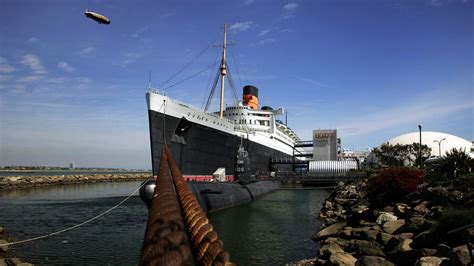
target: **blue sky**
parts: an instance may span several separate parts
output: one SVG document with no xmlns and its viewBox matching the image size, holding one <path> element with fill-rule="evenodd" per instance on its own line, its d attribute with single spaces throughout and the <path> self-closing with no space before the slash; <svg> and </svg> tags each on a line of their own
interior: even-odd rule
<svg viewBox="0 0 474 266">
<path fill-rule="evenodd" d="M 180 83 L 166 90 L 169 95 L 198 107 L 203 103 L 219 49 L 212 46 L 196 58 L 208 45 L 221 43 L 222 24 L 230 25 L 229 41 L 236 44 L 229 47 L 228 62 L 236 86 L 251 84 L 260 88 L 260 104 L 287 107 L 289 124 L 303 139 L 311 139 L 311 130 L 319 128 L 337 128 L 344 148 L 365 150 L 398 135 L 416 130 L 421 122 L 424 130 L 441 131 L 473 141 L 473 46 L 473 0 L 364 1 L 352 0 L 279 1 L 275 0 L 208 1 L 72 1 L 0 0 L 0 165 L 65 165 L 73 160 L 79 166 L 151 168 L 145 94 L 151 69 L 153 86 L 158 86 L 189 61 L 195 60 L 162 89 L 197 73 L 196 77 Z M 84 16 L 85 8 L 109 16 L 111 25 L 100 25 Z"/>
</svg>

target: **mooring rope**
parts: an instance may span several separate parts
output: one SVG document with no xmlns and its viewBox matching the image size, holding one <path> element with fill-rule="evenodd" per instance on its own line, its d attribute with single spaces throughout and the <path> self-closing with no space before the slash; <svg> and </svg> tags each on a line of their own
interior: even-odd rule
<svg viewBox="0 0 474 266">
<path fill-rule="evenodd" d="M 114 206 L 107 210 L 86 221 L 64 229 L 40 236 L 24 240 L 17 241 L 3 244 L 0 244 L 0 247 L 6 246 L 10 246 L 25 243 L 34 241 L 46 238 L 66 232 L 80 227 L 93 221 L 96 220 L 101 217 L 115 209 L 124 203 L 129 199 L 143 187 L 146 183 L 147 182 L 143 182 L 137 189 L 124 199 Z"/>
<path fill-rule="evenodd" d="M 181 265 L 186 264 L 207 265 L 232 265 L 229 253 L 224 250 L 223 244 L 191 191 L 182 176 L 165 143 L 164 142 L 159 168 L 159 172 L 149 214 L 139 265 Z"/>
</svg>

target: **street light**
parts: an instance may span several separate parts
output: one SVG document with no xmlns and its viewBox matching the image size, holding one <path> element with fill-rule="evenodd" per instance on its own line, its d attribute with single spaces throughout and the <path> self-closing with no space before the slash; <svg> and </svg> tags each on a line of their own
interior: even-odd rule
<svg viewBox="0 0 474 266">
<path fill-rule="evenodd" d="M 435 140 L 432 142 L 437 142 L 439 145 L 439 157 L 441 157 L 441 142 L 444 140 L 446 140 L 446 138 L 443 138 L 439 140 Z"/>
<path fill-rule="evenodd" d="M 419 131 L 419 167 L 422 168 L 422 133 L 421 135 L 422 125 L 420 124 L 418 125 Z"/>
</svg>

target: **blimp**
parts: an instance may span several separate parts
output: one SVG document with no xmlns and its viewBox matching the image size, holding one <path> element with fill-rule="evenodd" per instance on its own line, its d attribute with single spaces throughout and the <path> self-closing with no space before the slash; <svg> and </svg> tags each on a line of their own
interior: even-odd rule
<svg viewBox="0 0 474 266">
<path fill-rule="evenodd" d="M 110 19 L 100 14 L 93 12 L 90 11 L 86 9 L 85 13 L 84 13 L 87 17 L 92 19 L 99 23 L 100 24 L 110 24 Z"/>
</svg>

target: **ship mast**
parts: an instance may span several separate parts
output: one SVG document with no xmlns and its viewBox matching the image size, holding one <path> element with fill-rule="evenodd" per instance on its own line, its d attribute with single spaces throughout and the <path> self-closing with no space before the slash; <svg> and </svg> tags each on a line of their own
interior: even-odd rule
<svg viewBox="0 0 474 266">
<path fill-rule="evenodd" d="M 222 57 L 220 71 L 221 81 L 221 85 L 220 104 L 220 118 L 223 118 L 224 106 L 224 94 L 225 76 L 227 71 L 226 70 L 226 44 L 227 46 L 226 40 L 227 26 L 228 25 L 224 24 L 224 37 L 223 44 Z"/>
</svg>

